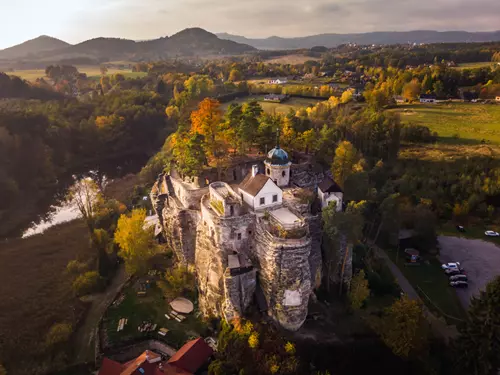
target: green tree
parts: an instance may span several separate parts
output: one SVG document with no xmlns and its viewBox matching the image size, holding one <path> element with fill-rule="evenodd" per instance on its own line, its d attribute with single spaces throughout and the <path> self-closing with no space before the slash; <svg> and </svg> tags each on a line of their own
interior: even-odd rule
<svg viewBox="0 0 500 375">
<path fill-rule="evenodd" d="M 153 238 L 153 228 L 144 229 L 144 224 L 146 216 L 146 209 L 135 209 L 128 215 L 121 215 L 118 221 L 117 228 L 115 232 L 114 241 L 119 245 L 120 249 L 118 255 L 124 259 L 126 268 L 128 274 L 143 273 L 147 271 L 148 261 L 151 257 L 158 253 L 159 249 Z"/>
<path fill-rule="evenodd" d="M 427 347 L 428 341 L 428 324 L 423 314 L 421 303 L 416 300 L 410 300 L 408 297 L 404 296 L 386 309 L 384 315 L 380 318 L 372 320 L 372 326 L 381 337 L 384 343 L 397 355 L 404 358 L 413 357 L 418 357 L 424 352 Z"/>
<path fill-rule="evenodd" d="M 158 285 L 163 292 L 165 297 L 170 300 L 186 294 L 191 295 L 195 294 L 196 286 L 196 281 L 193 270 L 183 265 L 179 264 L 171 269 L 167 270 L 164 276 L 164 279 L 159 281 Z"/>
<path fill-rule="evenodd" d="M 73 331 L 73 326 L 69 323 L 57 323 L 52 325 L 49 331 L 46 336 L 45 341 L 45 345 L 50 348 L 52 348 L 59 345 L 68 343 L 69 340 Z"/>
<path fill-rule="evenodd" d="M 348 295 L 351 307 L 355 310 L 359 310 L 363 305 L 364 301 L 368 298 L 370 294 L 370 290 L 368 285 L 368 281 L 365 276 L 365 270 L 361 270 L 352 278 L 350 289 Z"/>
<path fill-rule="evenodd" d="M 198 133 L 189 133 L 181 140 L 177 140 L 173 148 L 173 154 L 177 164 L 178 171 L 184 176 L 198 176 L 206 163 L 206 155 L 203 146 L 203 136 Z"/>
<path fill-rule="evenodd" d="M 456 352 L 457 368 L 457 372 L 461 374 L 480 375 L 497 375 L 500 368 L 500 277 L 497 277 L 487 285 L 485 290 L 480 292 L 479 297 L 472 297 L 471 304 L 469 310 L 469 319 L 459 328 L 460 336 L 455 340 L 454 345 Z"/>
</svg>

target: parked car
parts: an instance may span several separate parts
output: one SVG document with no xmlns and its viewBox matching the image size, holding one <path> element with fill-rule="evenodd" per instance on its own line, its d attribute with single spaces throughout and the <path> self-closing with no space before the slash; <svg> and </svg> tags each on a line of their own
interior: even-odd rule
<svg viewBox="0 0 500 375">
<path fill-rule="evenodd" d="M 462 274 L 464 271 L 463 269 L 459 268 L 450 268 L 445 270 L 445 274 L 449 276 Z"/>
<path fill-rule="evenodd" d="M 457 225 L 456 228 L 459 232 L 464 233 L 466 232 L 465 228 L 463 226 L 459 225 Z"/>
<path fill-rule="evenodd" d="M 468 287 L 468 283 L 465 281 L 452 281 L 454 282 L 450 282 L 450 286 L 457 288 L 466 288 Z"/>
<path fill-rule="evenodd" d="M 460 263 L 458 262 L 451 262 L 453 263 L 448 263 L 442 264 L 441 268 L 444 270 L 451 269 L 456 269 L 460 268 Z"/>
<path fill-rule="evenodd" d="M 468 281 L 468 279 L 467 275 L 462 274 L 458 274 L 456 275 L 450 276 L 449 280 L 452 281 Z"/>
<path fill-rule="evenodd" d="M 489 230 L 485 232 L 485 235 L 491 237 L 500 237 L 500 234 L 499 233 L 494 231 Z"/>
</svg>

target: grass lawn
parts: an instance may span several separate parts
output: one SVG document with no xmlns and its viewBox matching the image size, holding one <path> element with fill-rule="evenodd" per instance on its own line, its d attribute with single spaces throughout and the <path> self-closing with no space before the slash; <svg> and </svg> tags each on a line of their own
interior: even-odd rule
<svg viewBox="0 0 500 375">
<path fill-rule="evenodd" d="M 439 235 L 447 236 L 460 237 L 471 239 L 478 239 L 494 243 L 500 246 L 500 237 L 491 237 L 485 236 L 484 231 L 489 230 L 500 231 L 500 226 L 498 225 L 485 226 L 478 223 L 472 223 L 464 226 L 466 230 L 465 234 L 457 231 L 456 227 L 456 223 L 448 222 L 442 224 L 439 229 L 438 232 Z"/>
<path fill-rule="evenodd" d="M 500 145 L 500 105 L 493 105 L 474 103 L 448 103 L 444 104 L 414 104 L 400 105 L 391 111 L 400 112 L 402 123 L 412 123 L 418 125 L 423 125 L 429 127 L 431 131 L 438 133 L 439 141 L 448 144 L 456 144 L 475 145 L 480 144 L 483 139 L 489 144 Z"/>
<path fill-rule="evenodd" d="M 117 306 L 110 306 L 103 321 L 103 325 L 107 332 L 110 344 L 115 345 L 121 342 L 141 338 L 155 338 L 164 341 L 168 344 L 178 349 L 192 336 L 197 336 L 201 335 L 205 332 L 206 328 L 205 324 L 195 317 L 194 313 L 189 314 L 185 320 L 180 323 L 174 320 L 169 320 L 163 315 L 171 310 L 168 301 L 164 300 L 161 290 L 157 287 L 153 287 L 147 291 L 147 296 L 143 297 L 138 297 L 133 287 L 129 287 L 124 292 L 125 298 L 121 304 Z M 158 324 L 156 331 L 148 333 L 142 333 L 138 331 L 138 326 L 144 321 L 148 321 L 154 324 Z M 121 318 L 125 318 L 129 321 L 122 331 L 117 332 L 118 323 Z M 158 336 L 157 331 L 161 328 L 166 328 L 170 330 L 165 337 Z"/>
<path fill-rule="evenodd" d="M 454 289 L 449 286 L 448 279 L 442 270 L 440 262 L 433 256 L 424 257 L 424 259 L 419 266 L 405 266 L 405 254 L 402 249 L 397 260 L 396 250 L 386 250 L 391 259 L 395 262 L 408 280 L 417 291 L 428 308 L 439 315 L 445 314 L 460 319 L 465 319 L 465 313 Z M 454 319 L 444 316 L 449 324 L 457 324 L 458 322 Z"/>
<path fill-rule="evenodd" d="M 481 62 L 467 63 L 463 63 L 457 65 L 459 66 L 455 68 L 461 70 L 466 69 L 470 69 L 487 67 L 491 66 L 493 64 L 490 60 L 489 62 Z"/>
<path fill-rule="evenodd" d="M 293 54 L 291 55 L 281 56 L 270 59 L 265 61 L 266 63 L 283 64 L 293 64 L 291 65 L 303 64 L 307 61 L 319 61 L 320 59 L 321 58 L 307 56 L 300 54 Z"/>
<path fill-rule="evenodd" d="M 8 75 L 14 75 L 19 77 L 28 81 L 34 81 L 38 78 L 42 78 L 45 77 L 45 69 L 35 69 L 33 70 L 18 70 L 11 72 L 7 72 Z M 77 66 L 78 71 L 81 73 L 85 73 L 89 79 L 99 79 L 101 75 L 99 66 Z M 127 78 L 133 78 L 142 77 L 148 74 L 147 73 L 141 72 L 133 72 L 130 70 L 126 70 L 114 68 L 109 68 L 107 75 L 112 75 L 118 73 L 123 74 Z"/>
<path fill-rule="evenodd" d="M 279 113 L 286 114 L 292 109 L 295 111 L 301 108 L 315 105 L 321 100 L 298 98 L 291 98 L 285 102 L 281 103 L 267 102 L 263 100 L 263 96 L 249 96 L 244 98 L 239 98 L 227 103 L 221 104 L 221 109 L 225 111 L 231 103 L 236 103 L 243 104 L 247 102 L 254 101 L 258 101 L 261 106 L 265 112 L 270 113 Z"/>
</svg>

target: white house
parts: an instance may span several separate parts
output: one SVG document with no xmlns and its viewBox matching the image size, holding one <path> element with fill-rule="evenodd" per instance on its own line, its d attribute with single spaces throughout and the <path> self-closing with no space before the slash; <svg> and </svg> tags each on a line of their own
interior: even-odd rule
<svg viewBox="0 0 500 375">
<path fill-rule="evenodd" d="M 337 211 L 341 211 L 343 202 L 343 192 L 339 185 L 331 179 L 327 177 L 319 184 L 318 189 L 318 195 L 321 202 L 322 209 L 328 206 L 330 202 L 336 201 L 336 207 Z"/>
<path fill-rule="evenodd" d="M 283 192 L 270 177 L 259 173 L 258 166 L 254 165 L 250 174 L 248 174 L 239 186 L 239 192 L 243 201 L 255 210 L 267 209 L 273 207 L 281 205 L 283 200 Z"/>
<path fill-rule="evenodd" d="M 285 78 L 278 78 L 276 79 L 272 79 L 267 82 L 270 84 L 276 84 L 278 85 L 285 84 L 289 81 Z"/>
<path fill-rule="evenodd" d="M 436 96 L 428 94 L 424 94 L 420 95 L 420 103 L 436 103 L 437 101 L 437 100 Z"/>
</svg>

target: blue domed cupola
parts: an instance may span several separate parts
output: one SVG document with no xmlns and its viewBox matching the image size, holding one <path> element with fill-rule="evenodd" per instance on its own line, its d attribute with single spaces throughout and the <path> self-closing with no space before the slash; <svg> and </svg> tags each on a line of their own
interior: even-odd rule
<svg viewBox="0 0 500 375">
<path fill-rule="evenodd" d="M 279 143 L 279 128 L 277 131 L 277 140 L 276 145 L 273 149 L 268 152 L 266 160 L 264 162 L 266 169 L 265 173 L 280 187 L 286 186 L 289 184 L 290 176 L 290 169 L 291 163 L 289 159 L 288 154 L 285 150 L 281 149 Z"/>
</svg>

